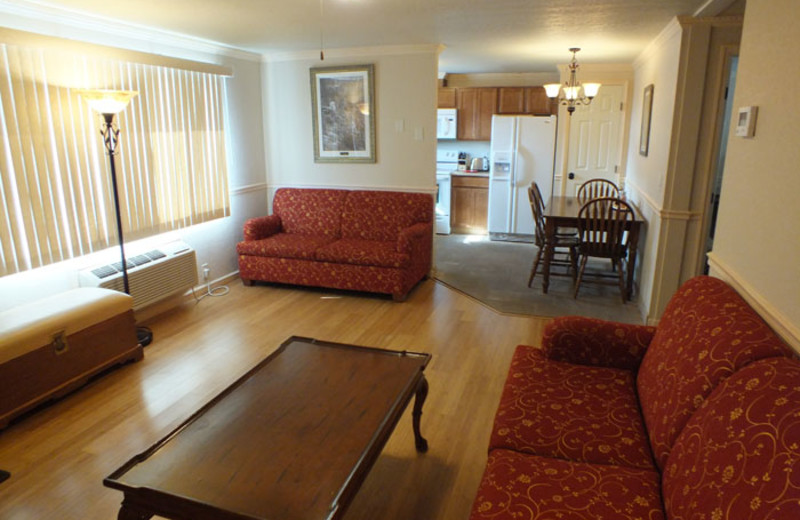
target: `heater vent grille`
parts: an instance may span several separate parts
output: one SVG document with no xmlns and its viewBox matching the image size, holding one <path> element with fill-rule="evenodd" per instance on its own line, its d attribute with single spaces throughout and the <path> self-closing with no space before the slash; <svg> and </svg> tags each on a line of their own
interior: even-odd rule
<svg viewBox="0 0 800 520">
<path fill-rule="evenodd" d="M 187 290 L 198 283 L 195 251 L 183 242 L 177 242 L 140 255 L 135 255 L 127 259 L 128 274 L 130 291 L 133 298 L 133 310 L 139 310 L 175 294 Z M 80 272 L 80 285 L 106 288 L 120 291 L 124 290 L 120 261 L 110 264 L 91 268 Z"/>
</svg>

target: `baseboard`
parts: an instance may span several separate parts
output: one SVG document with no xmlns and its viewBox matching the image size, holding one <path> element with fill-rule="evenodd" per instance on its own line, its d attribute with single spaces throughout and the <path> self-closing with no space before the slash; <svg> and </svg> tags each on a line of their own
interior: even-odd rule
<svg viewBox="0 0 800 520">
<path fill-rule="evenodd" d="M 732 267 L 721 260 L 718 256 L 711 252 L 708 256 L 709 263 L 713 274 L 733 287 L 739 294 L 791 348 L 800 354 L 800 329 L 794 324 L 779 310 L 763 297 L 761 293 L 744 280 Z"/>
</svg>

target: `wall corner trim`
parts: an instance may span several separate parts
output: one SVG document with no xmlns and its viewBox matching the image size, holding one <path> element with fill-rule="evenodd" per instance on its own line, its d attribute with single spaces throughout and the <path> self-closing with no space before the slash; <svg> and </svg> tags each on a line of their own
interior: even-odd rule
<svg viewBox="0 0 800 520">
<path fill-rule="evenodd" d="M 784 314 L 765 299 L 758 290 L 748 283 L 739 273 L 712 251 L 707 255 L 713 274 L 731 285 L 777 334 L 796 352 L 800 355 L 800 328 L 789 320 Z"/>
</svg>

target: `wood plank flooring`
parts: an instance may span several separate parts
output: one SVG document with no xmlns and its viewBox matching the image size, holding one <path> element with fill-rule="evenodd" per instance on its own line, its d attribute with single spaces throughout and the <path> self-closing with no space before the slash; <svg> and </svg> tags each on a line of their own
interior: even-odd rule
<svg viewBox="0 0 800 520">
<path fill-rule="evenodd" d="M 235 279 L 228 295 L 185 304 L 148 322 L 156 340 L 145 349 L 145 360 L 113 370 L 79 391 L 28 416 L 0 432 L 0 467 L 13 475 L 0 486 L 0 519 L 115 519 L 123 494 L 102 485 L 103 478 L 136 454 L 149 447 L 275 349 L 287 336 L 298 335 L 345 343 L 432 353 L 433 358 L 426 371 L 431 390 L 423 411 L 422 430 L 431 448 L 426 455 L 414 451 L 410 405 L 346 515 L 347 520 L 466 520 L 484 467 L 491 425 L 514 347 L 520 343 L 538 345 L 547 319 L 502 315 L 433 280 L 425 280 L 403 304 L 379 297 L 269 286 L 244 287 Z"/>
</svg>

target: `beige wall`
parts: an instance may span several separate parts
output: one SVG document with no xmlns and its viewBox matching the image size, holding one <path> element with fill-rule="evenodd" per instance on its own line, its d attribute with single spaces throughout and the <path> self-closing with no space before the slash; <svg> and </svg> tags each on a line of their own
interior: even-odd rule
<svg viewBox="0 0 800 520">
<path fill-rule="evenodd" d="M 800 103 L 795 95 L 781 87 L 800 84 L 800 67 L 793 51 L 800 43 L 797 22 L 800 18 L 800 3 L 796 0 L 763 0 L 748 3 L 745 14 L 734 106 L 734 110 L 744 106 L 759 106 L 756 134 L 753 138 L 729 137 L 716 238 L 711 258 L 713 274 L 725 278 L 735 285 L 784 337 L 796 347 L 800 347 L 800 204 L 797 199 L 800 192 Z"/>
<path fill-rule="evenodd" d="M 437 66 L 438 58 L 436 46 L 388 52 L 378 49 L 347 56 L 347 51 L 340 51 L 335 55 L 327 52 L 324 63 L 313 57 L 270 62 L 266 65 L 264 73 L 265 99 L 264 117 L 267 128 L 266 149 L 268 169 L 267 179 L 271 194 L 275 189 L 285 186 L 315 186 L 386 189 L 435 192 Z M 310 81 L 310 67 L 368 64 L 375 64 L 375 83 L 377 162 L 373 164 L 314 164 Z"/>
<path fill-rule="evenodd" d="M 662 268 L 659 261 L 659 242 L 663 226 L 663 211 L 666 173 L 668 168 L 677 86 L 677 79 L 680 62 L 681 30 L 678 22 L 673 20 L 634 62 L 633 98 L 630 114 L 630 129 L 627 154 L 626 193 L 638 208 L 646 222 L 644 237 L 640 242 L 637 272 L 639 287 L 638 303 L 643 316 L 652 322 L 655 318 L 651 314 L 653 295 L 653 282 L 657 272 Z M 644 87 L 654 84 L 653 101 L 648 156 L 642 156 L 639 152 Z"/>
</svg>

